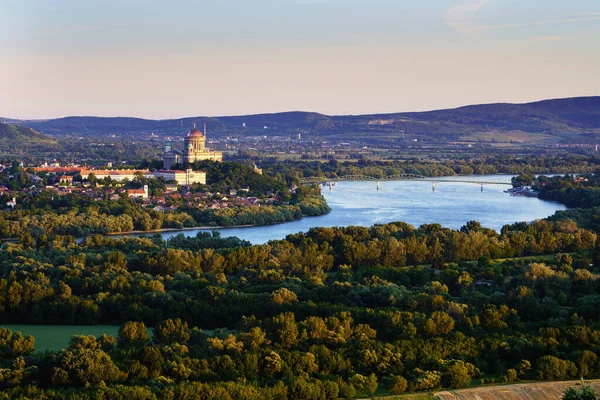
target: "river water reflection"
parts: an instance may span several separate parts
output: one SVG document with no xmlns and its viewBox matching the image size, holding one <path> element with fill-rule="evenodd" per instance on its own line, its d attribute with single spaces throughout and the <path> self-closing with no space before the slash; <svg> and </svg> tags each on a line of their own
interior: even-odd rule
<svg viewBox="0 0 600 400">
<path fill-rule="evenodd" d="M 552 215 L 555 211 L 566 209 L 562 204 L 542 201 L 536 198 L 515 197 L 503 192 L 511 186 L 493 185 L 484 185 L 482 192 L 480 184 L 453 182 L 436 182 L 434 192 L 430 181 L 407 181 L 381 182 L 379 192 L 374 181 L 358 181 L 356 182 L 339 182 L 331 190 L 324 186 L 323 193 L 332 210 L 329 214 L 317 217 L 310 217 L 297 221 L 271 226 L 220 229 L 221 236 L 236 236 L 256 244 L 261 244 L 273 239 L 282 239 L 289 234 L 308 230 L 313 227 L 325 227 L 357 225 L 362 226 L 398 221 L 403 221 L 416 226 L 426 223 L 439 223 L 446 227 L 458 229 L 469 220 L 477 220 L 484 226 L 499 231 L 503 225 L 523 221 L 530 221 Z M 498 182 L 510 182 L 511 176 L 500 175 L 453 178 L 473 181 Z M 161 234 L 165 239 L 181 232 L 166 232 Z M 194 237 L 198 230 L 186 230 L 183 234 Z"/>
</svg>

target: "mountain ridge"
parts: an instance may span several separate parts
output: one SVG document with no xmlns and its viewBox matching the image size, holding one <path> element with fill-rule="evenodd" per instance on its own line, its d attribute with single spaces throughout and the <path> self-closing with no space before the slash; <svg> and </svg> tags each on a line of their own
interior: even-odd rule
<svg viewBox="0 0 600 400">
<path fill-rule="evenodd" d="M 496 103 L 469 105 L 453 108 L 427 111 L 346 115 L 329 115 L 307 111 L 298 111 L 213 117 L 197 116 L 158 120 L 130 117 L 69 116 L 55 119 L 41 120 L 22 120 L 18 122 L 48 134 L 77 133 L 121 133 L 145 131 L 168 132 L 186 131 L 194 123 L 201 124 L 206 121 L 209 125 L 209 131 L 219 134 L 232 133 L 258 134 L 262 132 L 286 134 L 300 132 L 307 132 L 319 135 L 340 134 L 345 132 L 386 133 L 404 131 L 411 134 L 464 134 L 487 131 L 509 132 L 518 131 L 529 133 L 564 134 L 600 133 L 600 95 L 556 99 L 549 99 L 526 103 Z"/>
</svg>

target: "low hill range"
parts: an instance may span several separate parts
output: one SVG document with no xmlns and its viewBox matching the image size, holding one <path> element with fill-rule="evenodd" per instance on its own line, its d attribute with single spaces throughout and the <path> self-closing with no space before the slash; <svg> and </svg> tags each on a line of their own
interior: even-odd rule
<svg viewBox="0 0 600 400">
<path fill-rule="evenodd" d="M 158 120 L 124 117 L 105 117 L 77 116 L 45 120 L 25 120 L 16 122 L 46 134 L 123 134 L 139 132 L 151 132 L 167 134 L 178 134 L 185 131 L 195 123 L 201 126 L 206 121 L 212 135 L 293 135 L 300 133 L 326 137 L 353 138 L 399 137 L 403 135 L 438 137 L 455 137 L 475 135 L 505 135 L 518 134 L 560 138 L 562 139 L 583 134 L 600 135 L 600 96 L 545 100 L 522 104 L 512 104 L 504 103 L 475 105 L 435 111 L 380 114 L 331 116 L 317 113 L 300 111 L 238 116 L 207 117 L 201 116 L 176 119 Z"/>
<path fill-rule="evenodd" d="M 34 146 L 53 146 L 57 143 L 55 139 L 50 136 L 42 134 L 29 127 L 25 126 L 6 123 L 0 123 L 0 148 L 13 148 L 21 150 L 22 149 Z"/>
</svg>

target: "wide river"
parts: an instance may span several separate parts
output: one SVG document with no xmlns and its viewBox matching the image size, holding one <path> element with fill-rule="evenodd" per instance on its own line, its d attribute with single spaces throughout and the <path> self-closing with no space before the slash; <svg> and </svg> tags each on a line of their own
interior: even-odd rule
<svg viewBox="0 0 600 400">
<path fill-rule="evenodd" d="M 256 244 L 261 244 L 273 239 L 282 239 L 288 234 L 307 231 L 313 227 L 325 227 L 357 225 L 362 226 L 398 221 L 403 221 L 416 226 L 427 223 L 436 223 L 457 230 L 469 220 L 478 220 L 482 225 L 499 231 L 503 225 L 516 222 L 529 221 L 550 216 L 557 210 L 566 209 L 563 205 L 557 203 L 542 201 L 536 198 L 516 197 L 503 192 L 510 185 L 484 185 L 482 192 L 480 184 L 453 182 L 436 182 L 434 192 L 430 181 L 401 181 L 381 182 L 379 192 L 374 181 L 355 181 L 353 182 L 338 182 L 335 187 L 322 189 L 323 194 L 332 210 L 329 214 L 317 217 L 307 217 L 300 220 L 276 225 L 244 228 L 227 228 L 219 230 L 222 236 L 236 236 Z M 473 181 L 498 182 L 510 182 L 511 176 L 503 175 L 435 178 L 445 180 L 459 179 Z M 166 232 L 161 234 L 165 239 L 181 232 Z M 198 230 L 185 230 L 184 235 L 195 236 Z"/>
</svg>

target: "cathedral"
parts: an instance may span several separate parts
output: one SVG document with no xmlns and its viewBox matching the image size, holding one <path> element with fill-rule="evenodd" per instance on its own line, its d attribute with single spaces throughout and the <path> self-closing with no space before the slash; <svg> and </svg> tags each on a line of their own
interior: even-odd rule
<svg viewBox="0 0 600 400">
<path fill-rule="evenodd" d="M 174 164 L 180 164 L 193 163 L 196 161 L 205 160 L 222 161 L 222 152 L 210 151 L 206 146 L 206 123 L 204 123 L 204 133 L 197 129 L 196 130 L 196 125 L 188 132 L 184 140 L 184 148 L 183 153 L 181 153 L 172 149 L 169 141 L 165 145 L 165 151 L 163 155 L 163 168 L 166 170 L 170 170 Z"/>
</svg>

